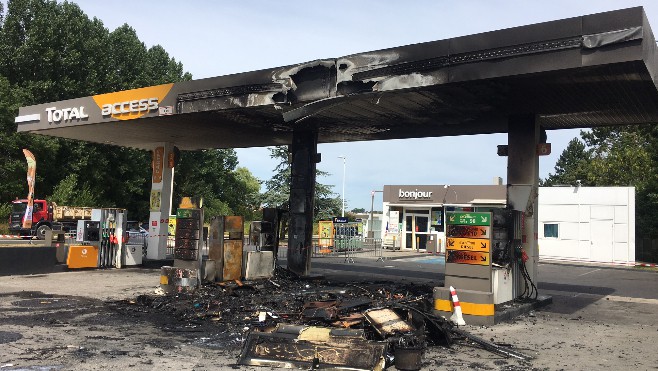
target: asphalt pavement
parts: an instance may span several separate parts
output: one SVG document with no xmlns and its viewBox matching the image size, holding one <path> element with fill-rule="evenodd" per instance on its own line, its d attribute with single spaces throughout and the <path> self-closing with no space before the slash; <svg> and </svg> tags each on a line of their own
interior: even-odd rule
<svg viewBox="0 0 658 371">
<path fill-rule="evenodd" d="M 658 303 L 658 269 L 584 263 L 578 264 L 546 260 L 540 260 L 538 272 L 538 288 L 542 294 L 579 295 L 591 295 L 605 297 L 654 300 Z M 354 256 L 353 262 L 342 257 L 326 257 L 314 258 L 311 265 L 313 274 L 331 275 L 347 275 L 359 279 L 367 278 L 378 279 L 396 279 L 436 284 L 443 286 L 445 263 L 443 255 L 405 252 L 384 252 L 383 260 L 376 256 Z"/>
<path fill-rule="evenodd" d="M 153 324 L 137 313 L 140 294 L 155 294 L 159 288 L 160 269 L 155 268 L 129 268 L 125 269 L 96 269 L 0 277 L 0 368 L 10 370 L 63 369 L 102 370 L 107 368 L 145 370 L 159 369 L 198 370 L 230 369 L 261 370 L 265 368 L 235 367 L 239 348 L 218 350 L 204 345 L 213 334 L 180 325 L 163 328 L 159 322 L 161 316 L 156 316 Z M 542 261 L 539 266 L 539 293 L 553 295 L 553 303 L 537 311 L 494 326 L 465 326 L 472 334 L 503 344 L 511 344 L 536 357 L 531 363 L 492 357 L 472 347 L 428 350 L 423 361 L 423 370 L 454 369 L 521 370 L 650 369 L 658 364 L 654 349 L 658 334 L 655 314 L 658 310 L 658 270 L 647 269 L 568 264 Z M 312 273 L 339 280 L 387 280 L 441 285 L 444 277 L 443 256 L 398 252 L 388 252 L 381 256 L 325 256 L 312 259 Z M 112 300 L 119 300 L 134 308 L 134 312 L 117 310 Z"/>
</svg>

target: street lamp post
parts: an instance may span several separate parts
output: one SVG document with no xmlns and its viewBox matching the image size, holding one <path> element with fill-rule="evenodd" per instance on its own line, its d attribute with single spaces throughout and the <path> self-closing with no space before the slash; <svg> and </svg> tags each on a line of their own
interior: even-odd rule
<svg viewBox="0 0 658 371">
<path fill-rule="evenodd" d="M 346 156 L 342 155 L 337 157 L 343 159 L 343 170 L 342 189 L 342 210 L 341 217 L 345 217 L 345 184 L 346 164 Z"/>
<path fill-rule="evenodd" d="M 368 237 L 370 238 L 374 238 L 374 197 L 376 192 L 384 192 L 381 190 L 375 190 L 371 191 L 371 204 L 370 217 L 369 226 Z"/>
</svg>

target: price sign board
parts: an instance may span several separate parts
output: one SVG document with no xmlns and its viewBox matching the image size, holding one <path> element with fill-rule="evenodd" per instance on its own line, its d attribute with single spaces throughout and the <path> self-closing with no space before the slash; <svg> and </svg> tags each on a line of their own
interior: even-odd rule
<svg viewBox="0 0 658 371">
<path fill-rule="evenodd" d="M 491 226 L 491 214 L 487 212 L 453 212 L 448 214 L 447 219 L 447 224 L 460 225 Z"/>
<path fill-rule="evenodd" d="M 464 250 L 469 251 L 490 252 L 490 239 L 480 239 L 458 238 L 450 238 L 450 236 L 447 240 L 447 246 L 446 246 L 448 250 Z"/>
<path fill-rule="evenodd" d="M 476 238 L 489 239 L 491 236 L 491 231 L 489 226 L 458 225 L 447 225 L 447 232 L 446 230 L 447 237 L 472 238 Z"/>
<path fill-rule="evenodd" d="M 490 253 L 470 251 L 452 250 L 446 250 L 446 263 L 466 264 L 471 265 L 477 265 L 488 266 L 490 263 Z"/>
</svg>

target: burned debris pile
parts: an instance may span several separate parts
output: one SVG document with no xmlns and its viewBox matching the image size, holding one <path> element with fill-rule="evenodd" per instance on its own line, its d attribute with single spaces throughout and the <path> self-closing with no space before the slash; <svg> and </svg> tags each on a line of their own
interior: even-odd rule
<svg viewBox="0 0 658 371">
<path fill-rule="evenodd" d="M 177 322 L 179 329 L 196 329 L 216 333 L 214 342 L 217 347 L 242 347 L 238 363 L 244 365 L 310 368 L 347 368 L 355 370 L 372 370 L 383 369 L 394 364 L 397 369 L 410 370 L 420 369 L 422 356 L 428 346 L 450 346 L 456 341 L 466 341 L 507 357 L 530 358 L 509 349 L 503 349 L 454 327 L 452 323 L 432 314 L 432 287 L 428 286 L 393 282 L 333 282 L 320 278 L 300 278 L 284 268 L 277 268 L 271 278 L 252 281 L 234 281 L 206 284 L 191 292 L 169 295 L 141 295 L 134 299 L 111 303 L 118 310 L 145 312 L 166 316 Z"/>
</svg>

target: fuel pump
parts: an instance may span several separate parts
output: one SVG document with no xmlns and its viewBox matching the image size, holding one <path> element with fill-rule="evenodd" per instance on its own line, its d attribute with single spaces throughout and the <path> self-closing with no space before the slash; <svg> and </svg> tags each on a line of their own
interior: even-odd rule
<svg viewBox="0 0 658 371">
<path fill-rule="evenodd" d="M 492 216 L 493 222 L 492 256 L 493 270 L 493 289 L 500 294 L 502 298 L 506 299 L 510 296 L 515 299 L 533 299 L 537 297 L 536 285 L 530 278 L 525 263 L 528 257 L 522 247 L 522 230 L 524 217 L 522 212 L 509 209 L 495 209 Z"/>
<path fill-rule="evenodd" d="M 521 228 L 522 212 L 510 209 L 493 209 L 492 214 L 492 289 L 494 295 L 494 303 L 498 304 L 513 300 L 518 297 L 519 267 L 517 263 L 517 258 L 521 244 Z"/>
<path fill-rule="evenodd" d="M 67 261 L 68 268 L 105 268 L 112 267 L 121 268 L 125 260 L 125 252 L 123 247 L 125 242 L 125 235 L 127 220 L 127 213 L 126 209 L 106 208 L 101 209 L 92 209 L 90 220 L 79 220 L 77 225 L 76 236 L 76 244 L 69 246 Z"/>
</svg>

